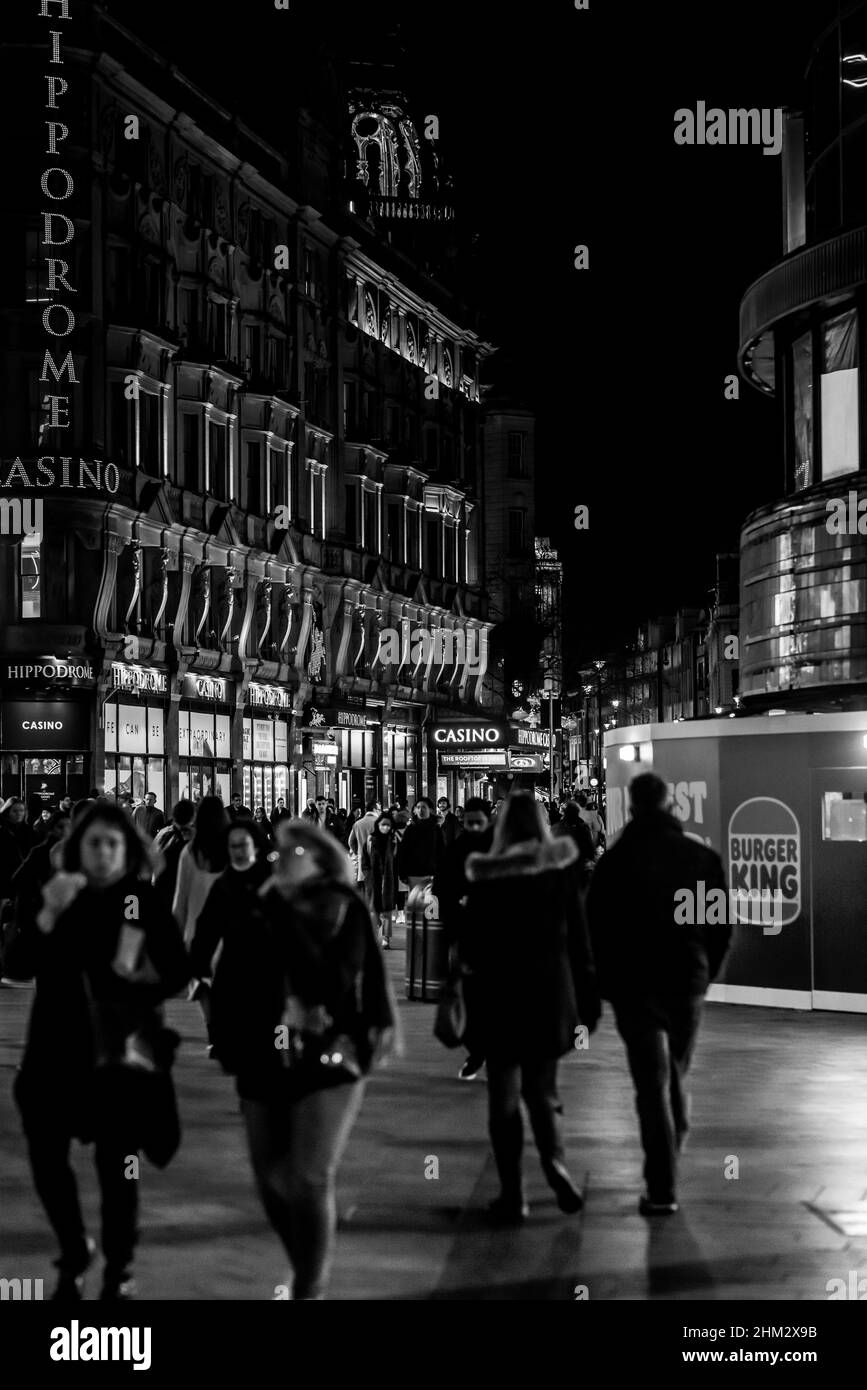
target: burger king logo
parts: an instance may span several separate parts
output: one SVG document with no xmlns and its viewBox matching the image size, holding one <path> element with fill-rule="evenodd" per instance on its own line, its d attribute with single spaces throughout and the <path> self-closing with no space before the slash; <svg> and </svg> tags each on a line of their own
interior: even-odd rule
<svg viewBox="0 0 867 1390">
<path fill-rule="evenodd" d="M 786 924 L 793 922 L 801 911 L 801 838 L 797 817 L 785 803 L 770 797 L 756 797 L 742 802 L 730 817 L 728 832 L 728 848 L 731 897 L 736 921 L 744 923 L 756 920 L 750 912 L 748 898 L 779 904 L 779 923 Z"/>
</svg>

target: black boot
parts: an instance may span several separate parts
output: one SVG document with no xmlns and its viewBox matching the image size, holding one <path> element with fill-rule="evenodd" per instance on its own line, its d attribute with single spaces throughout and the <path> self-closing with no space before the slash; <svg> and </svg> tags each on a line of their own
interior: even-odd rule
<svg viewBox="0 0 867 1390">
<path fill-rule="evenodd" d="M 85 1275 L 93 1259 L 96 1248 L 93 1238 L 87 1238 L 85 1254 L 78 1260 L 67 1262 L 64 1256 L 57 1263 L 59 1272 L 56 1286 L 50 1300 L 69 1303 L 81 1301 L 84 1295 Z"/>
<path fill-rule="evenodd" d="M 542 1163 L 546 1178 L 556 1197 L 560 1210 L 568 1214 L 574 1214 L 581 1210 L 584 1204 L 583 1194 L 575 1187 L 565 1166 L 560 1160 L 550 1160 Z"/>
<path fill-rule="evenodd" d="M 130 1271 L 124 1270 L 119 1272 L 113 1271 L 106 1267 L 103 1278 L 103 1284 L 100 1296 L 100 1301 L 129 1301 L 136 1297 L 137 1289 Z"/>
</svg>

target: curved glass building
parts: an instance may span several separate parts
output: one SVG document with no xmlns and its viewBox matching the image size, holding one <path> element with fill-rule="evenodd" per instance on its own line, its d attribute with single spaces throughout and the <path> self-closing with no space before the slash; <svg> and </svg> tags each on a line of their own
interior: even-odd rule
<svg viewBox="0 0 867 1390">
<path fill-rule="evenodd" d="M 826 21 L 807 62 L 804 109 L 786 112 L 783 158 L 784 257 L 747 289 L 740 306 L 739 367 L 751 385 L 775 398 L 779 412 L 785 471 L 785 496 L 748 516 L 741 535 L 740 677 L 744 705 L 756 712 L 764 708 L 839 709 L 863 707 L 867 691 L 867 429 L 864 364 L 867 317 L 867 2 L 817 5 L 817 17 Z"/>
</svg>

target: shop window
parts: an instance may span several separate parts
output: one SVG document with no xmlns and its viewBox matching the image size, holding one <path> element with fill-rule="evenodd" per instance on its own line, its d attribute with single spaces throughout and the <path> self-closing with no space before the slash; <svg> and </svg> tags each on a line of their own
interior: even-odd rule
<svg viewBox="0 0 867 1390">
<path fill-rule="evenodd" d="M 851 311 L 824 324 L 822 330 L 822 368 L 821 383 L 822 475 L 824 479 L 857 471 L 859 463 L 857 314 Z"/>
<path fill-rule="evenodd" d="M 867 841 L 867 800 L 854 798 L 850 792 L 824 792 L 822 810 L 822 839 L 828 841 L 863 842 Z"/>
</svg>

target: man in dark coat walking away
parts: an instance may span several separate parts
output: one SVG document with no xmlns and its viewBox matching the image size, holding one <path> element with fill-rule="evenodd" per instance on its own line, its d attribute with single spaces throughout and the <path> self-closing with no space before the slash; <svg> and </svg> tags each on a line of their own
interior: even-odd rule
<svg viewBox="0 0 867 1390">
<path fill-rule="evenodd" d="M 445 850 L 434 878 L 433 891 L 438 902 L 445 940 L 450 950 L 456 948 L 464 912 L 468 887 L 465 871 L 467 859 L 471 853 L 487 854 L 491 847 L 493 829 L 490 824 L 490 803 L 475 797 L 467 800 L 464 810 L 464 830 Z M 467 1020 L 462 1042 L 469 1055 L 458 1073 L 458 1079 L 470 1081 L 475 1079 L 484 1063 L 483 1045 L 474 1028 L 473 1007 L 473 976 L 467 974 L 462 981 Z"/>
<path fill-rule="evenodd" d="M 586 902 L 600 993 L 611 1002 L 626 1049 L 635 1090 L 645 1161 L 644 1172 L 647 1188 L 639 1206 L 643 1215 L 672 1214 L 678 1210 L 676 1193 L 677 1159 L 689 1127 L 684 1081 L 695 1047 L 704 993 L 720 969 L 732 934 L 726 909 L 722 925 L 698 925 L 696 911 L 684 913 L 680 905 L 701 896 L 726 887 L 720 855 L 684 833 L 681 824 L 670 812 L 667 785 L 655 773 L 636 776 L 630 786 L 632 820 L 595 868 Z"/>
</svg>

